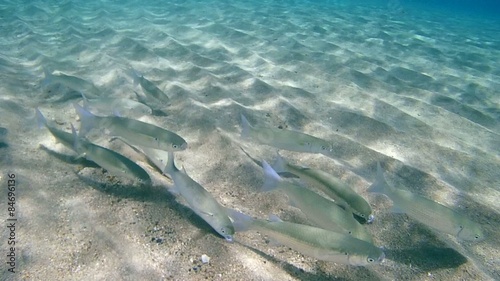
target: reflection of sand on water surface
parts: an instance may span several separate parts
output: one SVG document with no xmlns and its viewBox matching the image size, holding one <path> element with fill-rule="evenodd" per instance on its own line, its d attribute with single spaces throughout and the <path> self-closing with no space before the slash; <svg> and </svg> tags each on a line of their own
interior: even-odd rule
<svg viewBox="0 0 500 281">
<path fill-rule="evenodd" d="M 88 2 L 56 7 L 38 3 L 10 9 L 5 28 L 16 31 L 0 41 L 4 54 L 1 58 L 0 126 L 9 132 L 0 134 L 0 169 L 18 174 L 18 276 L 25 279 L 76 280 L 93 279 L 228 280 L 302 280 L 465 279 L 486 280 L 498 276 L 499 237 L 494 234 L 500 223 L 497 203 L 499 197 L 499 101 L 493 90 L 499 88 L 493 57 L 500 57 L 494 46 L 499 41 L 485 30 L 477 33 L 461 30 L 459 24 L 445 25 L 431 17 L 408 13 L 402 19 L 377 8 L 348 7 L 286 6 L 275 1 L 257 6 L 243 2 L 168 4 L 157 6 L 106 3 L 97 8 Z M 282 193 L 256 193 L 263 180 L 262 171 L 240 150 L 240 144 L 252 157 L 273 161 L 275 149 L 239 139 L 239 114 L 244 113 L 252 124 L 297 130 L 332 141 L 331 155 L 279 152 L 291 162 L 326 170 L 345 181 L 370 202 L 377 218 L 368 228 L 378 245 L 385 248 L 386 260 L 380 265 L 363 268 L 316 261 L 284 247 L 274 247 L 258 232 L 236 233 L 237 243 L 227 243 L 200 218 L 192 214 L 183 199 L 177 199 L 163 187 L 172 183 L 161 177 L 144 156 L 117 140 L 112 141 L 98 132 L 91 137 L 98 144 L 118 150 L 149 170 L 156 185 L 144 186 L 114 176 L 83 161 L 77 161 L 72 151 L 57 143 L 47 131 L 35 128 L 34 107 L 39 107 L 48 120 L 57 121 L 58 128 L 70 132 L 70 123 L 80 125 L 71 103 L 81 100 L 79 93 L 60 85 L 42 86 L 43 68 L 90 80 L 107 96 L 137 100 L 134 91 L 143 94 L 126 72 L 132 66 L 162 90 L 171 98 L 162 113 L 140 118 L 178 133 L 188 141 L 189 149 L 176 154 L 176 164 L 213 194 L 221 204 L 263 219 L 273 212 L 285 220 L 306 223 L 305 215 L 289 205 Z M 482 224 L 489 237 L 481 243 L 468 243 L 434 232 L 403 215 L 388 213 L 391 201 L 365 191 L 375 177 L 376 160 L 385 164 L 387 181 L 444 204 Z M 208 265 L 199 261 L 203 253 L 211 257 Z M 6 264 L 1 265 L 2 275 L 6 274 Z"/>
</svg>

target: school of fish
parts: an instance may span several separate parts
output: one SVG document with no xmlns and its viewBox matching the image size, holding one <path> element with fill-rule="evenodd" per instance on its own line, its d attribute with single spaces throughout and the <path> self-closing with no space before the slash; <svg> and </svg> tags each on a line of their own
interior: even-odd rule
<svg viewBox="0 0 500 281">
<path fill-rule="evenodd" d="M 308 219 L 309 225 L 283 221 L 272 214 L 268 219 L 254 218 L 235 210 L 224 207 L 214 196 L 187 174 L 184 169 L 179 170 L 174 163 L 174 153 L 188 149 L 188 142 L 176 133 L 156 125 L 137 120 L 139 116 L 152 114 L 158 110 L 162 111 L 170 98 L 152 82 L 133 69 L 129 69 L 128 73 L 136 86 L 141 85 L 143 96 L 135 92 L 138 101 L 120 98 L 102 97 L 101 92 L 94 84 L 81 78 L 63 74 L 51 74 L 46 69 L 42 85 L 60 84 L 81 94 L 83 106 L 74 102 L 74 108 L 80 119 L 80 126 L 78 132 L 71 123 L 71 132 L 64 131 L 49 123 L 37 107 L 35 114 L 39 128 L 44 127 L 61 143 L 74 151 L 77 156 L 92 161 L 115 176 L 136 180 L 141 184 L 151 184 L 151 178 L 146 169 L 117 151 L 93 143 L 87 136 L 92 130 L 108 133 L 110 137 L 115 137 L 142 153 L 150 160 L 156 170 L 161 172 L 173 181 L 172 193 L 182 197 L 192 210 L 226 240 L 232 243 L 237 232 L 251 230 L 259 231 L 278 243 L 308 256 L 321 260 L 358 266 L 365 266 L 382 262 L 385 257 L 382 247 L 375 245 L 372 235 L 366 226 L 374 220 L 370 204 L 347 184 L 325 171 L 290 163 L 278 154 L 273 165 L 255 159 L 245 152 L 257 164 L 262 167 L 264 182 L 260 192 L 282 191 L 288 198 L 291 205 L 299 209 Z M 480 225 L 459 212 L 403 188 L 389 185 L 385 179 L 381 165 L 377 161 L 377 178 L 367 191 L 383 194 L 392 200 L 394 211 L 405 213 L 412 219 L 436 231 L 452 235 L 461 240 L 478 241 L 485 239 L 485 235 Z M 333 148 L 328 141 L 295 130 L 277 129 L 256 125 L 252 126 L 245 116 L 241 114 L 241 139 L 284 150 L 306 153 L 328 154 Z M 285 179 L 284 174 L 294 175 Z"/>
</svg>

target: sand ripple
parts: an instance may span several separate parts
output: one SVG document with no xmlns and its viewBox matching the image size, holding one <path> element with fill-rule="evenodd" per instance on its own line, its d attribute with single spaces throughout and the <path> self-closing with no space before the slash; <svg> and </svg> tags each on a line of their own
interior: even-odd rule
<svg viewBox="0 0 500 281">
<path fill-rule="evenodd" d="M 29 275 L 53 280 L 80 279 L 97 272 L 104 278 L 161 279 L 172 275 L 174 279 L 259 277 L 251 272 L 260 269 L 273 270 L 282 277 L 314 280 L 336 276 L 341 279 L 385 278 L 421 280 L 430 272 L 439 280 L 486 279 L 498 274 L 499 238 L 493 235 L 500 225 L 498 202 L 500 198 L 500 42 L 495 27 L 461 23 L 456 18 L 442 19 L 430 14 L 404 13 L 397 6 L 371 7 L 336 5 L 320 6 L 313 1 L 298 2 L 291 6 L 279 1 L 262 1 L 257 5 L 247 1 L 145 1 L 68 1 L 47 2 L 41 1 L 5 1 L 0 6 L 2 17 L 0 45 L 0 98 L 1 126 L 8 129 L 9 135 L 0 148 L 1 155 L 9 155 L 9 168 L 23 174 L 31 184 L 19 199 L 26 204 L 23 211 L 27 226 L 21 234 L 33 243 L 26 247 L 21 267 Z M 31 117 L 35 105 L 68 130 L 70 122 L 78 124 L 71 103 L 80 99 L 77 91 L 56 85 L 42 85 L 43 69 L 73 75 L 93 82 L 106 96 L 135 98 L 133 80 L 125 73 L 131 66 L 164 91 L 172 100 L 164 109 L 165 115 L 148 117 L 150 121 L 176 131 L 188 140 L 191 149 L 178 155 L 188 171 L 227 206 L 240 208 L 256 216 L 289 208 L 275 196 L 264 197 L 253 193 L 262 178 L 260 171 L 239 149 L 239 114 L 245 113 L 252 123 L 296 129 L 330 140 L 334 149 L 329 158 L 309 155 L 285 154 L 299 163 L 332 171 L 355 185 L 356 189 L 373 203 L 381 219 L 370 227 L 379 244 L 391 249 L 386 266 L 363 269 L 353 269 L 338 265 L 326 265 L 268 248 L 255 240 L 259 253 L 241 246 L 240 252 L 218 240 L 198 219 L 182 215 L 187 210 L 158 188 L 137 195 L 133 187 L 124 185 L 122 191 L 112 185 L 88 184 L 74 176 L 75 165 L 56 161 L 51 155 L 35 147 L 40 143 L 60 152 L 67 152 L 48 138 L 46 132 L 35 130 Z M 423 252 L 404 248 L 425 245 L 443 254 L 445 260 L 457 257 L 432 233 L 404 217 L 385 214 L 382 200 L 366 193 L 365 189 L 373 179 L 376 160 L 386 162 L 390 180 L 460 210 L 484 225 L 491 237 L 478 246 L 455 244 L 471 263 L 421 262 L 412 267 L 408 259 L 422 259 Z M 167 246 L 150 243 L 155 225 L 175 226 Z M 193 272 L 190 260 L 204 253 L 212 256 L 211 266 L 201 273 Z M 245 144 L 256 156 L 270 159 L 274 149 Z M 55 261 L 61 276 L 52 276 L 55 270 L 47 271 L 46 262 L 54 252 L 59 257 Z M 285 267 L 261 266 L 249 261 L 260 260 L 280 263 L 273 258 L 289 261 Z M 101 227 L 83 227 L 76 220 L 95 220 Z M 104 176 L 84 169 L 84 175 L 106 181 Z M 404 225 L 403 233 L 389 231 L 399 224 Z M 49 230 L 38 220 L 50 220 L 53 225 Z M 250 235 L 242 234 L 242 240 L 253 246 Z M 47 239 L 67 246 L 56 246 L 42 241 Z M 105 214 L 116 212 L 120 215 L 105 219 Z M 165 200 L 157 199 L 158 192 L 165 196 Z M 47 245 L 53 252 L 41 251 Z"/>
</svg>

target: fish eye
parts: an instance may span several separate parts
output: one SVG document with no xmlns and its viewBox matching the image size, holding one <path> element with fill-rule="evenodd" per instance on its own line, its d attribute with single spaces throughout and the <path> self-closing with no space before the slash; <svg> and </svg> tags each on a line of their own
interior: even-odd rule
<svg viewBox="0 0 500 281">
<path fill-rule="evenodd" d="M 375 259 L 368 257 L 367 260 L 370 264 L 371 263 L 375 262 Z"/>
<path fill-rule="evenodd" d="M 172 144 L 172 147 L 176 149 L 178 146 L 176 144 Z"/>
<path fill-rule="evenodd" d="M 220 230 L 222 234 L 226 234 L 226 232 L 225 228 L 221 228 L 221 230 Z"/>
</svg>

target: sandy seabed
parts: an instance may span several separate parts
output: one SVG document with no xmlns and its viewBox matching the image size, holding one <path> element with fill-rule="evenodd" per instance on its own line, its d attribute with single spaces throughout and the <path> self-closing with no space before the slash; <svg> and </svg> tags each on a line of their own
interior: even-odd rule
<svg viewBox="0 0 500 281">
<path fill-rule="evenodd" d="M 383 8 L 332 5 L 321 6 L 305 1 L 291 6 L 279 1 L 249 2 L 239 1 L 187 2 L 159 1 L 147 4 L 103 2 L 49 4 L 39 0 L 23 6 L 9 1 L 0 4 L 3 36 L 0 40 L 0 127 L 0 153 L 3 217 L 9 218 L 6 203 L 8 172 L 16 175 L 16 274 L 8 272 L 9 264 L 1 262 L 1 280 L 487 280 L 500 279 L 500 179 L 500 76 L 500 46 L 498 25 L 418 13 L 396 5 Z M 88 163 L 75 159 L 76 154 L 56 142 L 47 130 L 37 129 L 33 109 L 37 107 L 60 128 L 70 132 L 70 124 L 80 124 L 71 103 L 80 101 L 80 94 L 59 84 L 43 84 L 43 69 L 73 75 L 94 83 L 106 97 L 125 97 L 135 99 L 134 91 L 142 93 L 126 72 L 131 66 L 164 91 L 172 99 L 160 115 L 144 116 L 140 119 L 176 131 L 188 141 L 189 149 L 176 154 L 176 162 L 226 206 L 263 219 L 273 212 L 286 220 L 306 223 L 304 216 L 288 204 L 282 192 L 257 193 L 263 179 L 262 170 L 243 153 L 240 147 L 256 158 L 272 161 L 277 150 L 240 139 L 239 117 L 243 113 L 255 125 L 293 129 L 330 140 L 333 148 L 330 157 L 281 151 L 290 162 L 326 170 L 346 181 L 372 204 L 377 220 L 368 227 L 377 245 L 385 248 L 386 260 L 380 265 L 360 267 L 317 261 L 289 249 L 269 245 L 265 237 L 256 232 L 236 233 L 235 243 L 227 243 L 179 199 L 167 192 L 171 184 L 140 155 L 130 148 L 97 132 L 91 140 L 125 154 L 146 169 L 154 179 L 153 186 L 142 186 L 130 180 L 115 177 Z M 449 235 L 436 233 L 404 215 L 389 213 L 390 200 L 365 191 L 374 179 L 376 161 L 382 161 L 389 182 L 441 202 L 483 225 L 488 239 L 478 243 L 462 242 Z M 2 257 L 6 259 L 9 229 L 3 227 Z M 203 253 L 211 257 L 209 264 L 200 263 Z"/>
</svg>

